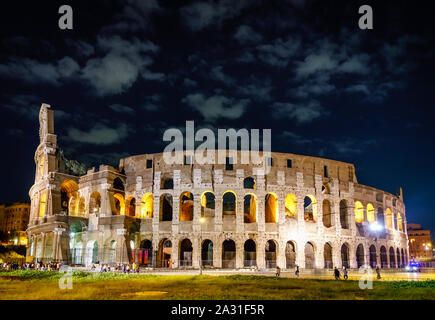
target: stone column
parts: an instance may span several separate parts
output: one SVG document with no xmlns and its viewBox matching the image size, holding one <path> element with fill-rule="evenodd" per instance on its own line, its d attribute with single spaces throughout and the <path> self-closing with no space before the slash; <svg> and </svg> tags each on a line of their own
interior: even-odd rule
<svg viewBox="0 0 435 320">
<path fill-rule="evenodd" d="M 244 199 L 243 194 L 237 193 L 236 212 L 236 232 L 239 233 L 243 232 L 244 230 Z"/>
<path fill-rule="evenodd" d="M 222 195 L 220 192 L 219 194 L 215 194 L 215 215 L 214 219 L 215 229 L 216 232 L 221 232 L 222 230 L 223 219 L 222 216 Z"/>
<path fill-rule="evenodd" d="M 172 264 L 172 269 L 175 269 L 179 267 L 179 257 L 180 253 L 179 252 L 180 240 L 179 238 L 174 236 L 171 240 L 172 244 L 172 250 L 171 254 Z M 193 244 L 192 245 L 193 247 Z"/>
<path fill-rule="evenodd" d="M 297 265 L 301 268 L 305 268 L 305 241 L 301 241 L 297 242 L 296 262 L 296 266 Z"/>
<path fill-rule="evenodd" d="M 239 241 L 236 241 L 236 269 L 238 269 L 243 268 L 244 264 L 244 243 L 240 243 Z"/>
<path fill-rule="evenodd" d="M 264 269 L 266 268 L 265 257 L 265 244 L 266 244 L 265 240 L 261 239 L 258 239 L 256 245 L 256 254 L 257 266 L 259 270 Z"/>
<path fill-rule="evenodd" d="M 213 266 L 216 268 L 222 268 L 222 244 L 219 238 L 217 238 L 213 243 Z"/>
<path fill-rule="evenodd" d="M 109 192 L 108 189 L 112 186 L 109 184 L 103 184 L 102 187 L 102 189 L 100 215 L 102 217 L 107 217 L 112 215 L 111 203 L 110 198 Z"/>
<path fill-rule="evenodd" d="M 45 253 L 46 239 L 46 232 L 41 232 L 42 238 L 41 256 L 42 257 L 40 257 L 42 261 L 45 257 Z"/>
<path fill-rule="evenodd" d="M 180 205 L 180 201 L 179 196 L 181 195 L 175 196 L 173 194 L 173 205 L 172 224 L 172 232 L 174 233 L 178 233 L 179 229 L 179 223 L 180 225 L 179 217 Z M 174 194 L 174 193 L 175 192 L 171 193 Z"/>
<path fill-rule="evenodd" d="M 201 245 L 200 241 L 199 236 L 193 238 L 192 245 L 193 252 L 192 253 L 192 267 L 195 268 L 199 268 L 201 256 Z"/>
<path fill-rule="evenodd" d="M 281 269 L 285 269 L 286 267 L 286 259 L 285 254 L 286 242 L 284 241 L 278 241 L 277 252 L 277 264 Z"/>
<path fill-rule="evenodd" d="M 357 269 L 358 264 L 357 266 L 356 251 L 356 246 L 352 244 L 349 244 L 349 254 L 350 268 L 355 269 Z"/>
</svg>

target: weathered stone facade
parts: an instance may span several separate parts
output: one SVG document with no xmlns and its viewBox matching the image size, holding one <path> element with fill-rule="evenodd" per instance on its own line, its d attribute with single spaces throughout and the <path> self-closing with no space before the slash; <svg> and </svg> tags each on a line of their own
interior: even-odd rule
<svg viewBox="0 0 435 320">
<path fill-rule="evenodd" d="M 405 209 L 401 190 L 398 196 L 357 183 L 353 164 L 326 159 L 292 154 L 273 153 L 269 172 L 265 174 L 262 165 L 235 164 L 231 166 L 223 164 L 208 165 L 188 164 L 166 165 L 162 154 L 145 154 L 120 159 L 119 170 L 105 165 L 80 173 L 80 165 L 75 162 L 76 172 L 64 171 L 63 158 L 59 154 L 54 133 L 53 112 L 48 105 L 42 105 L 40 114 L 41 140 L 35 154 L 36 172 L 35 183 L 30 190 L 31 212 L 28 234 L 30 243 L 28 255 L 38 260 L 59 260 L 74 264 L 111 263 L 127 263 L 133 261 L 153 267 L 197 268 L 201 265 L 216 268 L 234 268 L 255 267 L 260 269 L 274 267 L 288 268 L 298 265 L 302 268 L 326 268 L 346 266 L 353 268 L 366 264 L 388 267 L 404 266 L 408 258 Z M 369 227 L 377 223 L 386 227 L 377 233 Z M 239 160 L 244 151 L 236 151 Z"/>
</svg>

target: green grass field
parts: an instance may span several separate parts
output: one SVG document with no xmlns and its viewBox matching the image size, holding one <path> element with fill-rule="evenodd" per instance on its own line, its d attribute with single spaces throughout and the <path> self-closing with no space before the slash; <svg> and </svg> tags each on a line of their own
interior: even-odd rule
<svg viewBox="0 0 435 320">
<path fill-rule="evenodd" d="M 73 288 L 61 290 L 59 286 L 59 279 L 64 275 L 56 272 L 21 271 L 7 272 L 3 270 L 0 274 L 0 299 L 6 300 L 23 299 L 39 300 L 76 299 L 94 300 L 105 299 L 120 299 L 124 300 L 135 299 L 168 299 L 172 300 L 181 299 L 212 299 L 223 300 L 227 299 L 242 300 L 296 299 L 301 300 L 334 299 L 368 300 L 375 299 L 400 299 L 404 300 L 417 299 L 435 299 L 435 281 L 408 282 L 404 281 L 374 281 L 372 290 L 361 290 L 357 281 L 350 280 L 346 281 L 281 278 L 264 276 L 234 275 L 226 276 L 215 276 L 205 275 L 201 276 L 132 274 L 73 272 Z"/>
</svg>

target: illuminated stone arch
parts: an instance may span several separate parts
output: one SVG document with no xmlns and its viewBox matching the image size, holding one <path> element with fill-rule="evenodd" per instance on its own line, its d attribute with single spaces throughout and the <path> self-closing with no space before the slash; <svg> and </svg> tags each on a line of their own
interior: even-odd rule
<svg viewBox="0 0 435 320">
<path fill-rule="evenodd" d="M 244 223 L 253 223 L 257 222 L 257 199 L 256 195 L 249 193 L 244 196 Z"/>
<path fill-rule="evenodd" d="M 317 220 L 317 202 L 316 198 L 312 195 L 306 195 L 304 198 L 304 220 L 307 221 L 312 222 L 316 222 Z"/>
<path fill-rule="evenodd" d="M 395 251 L 393 247 L 390 247 L 389 252 L 390 264 L 390 268 L 392 268 L 396 267 L 395 252 Z"/>
<path fill-rule="evenodd" d="M 236 245 L 233 239 L 228 238 L 223 241 L 222 246 L 222 268 L 227 268 L 234 269 L 236 266 Z"/>
<path fill-rule="evenodd" d="M 228 190 L 223 193 L 222 200 L 222 214 L 225 215 L 234 215 L 236 214 L 237 204 L 236 206 L 237 200 L 237 196 L 235 192 L 231 190 Z"/>
<path fill-rule="evenodd" d="M 79 199 L 78 204 L 77 212 L 77 216 L 84 217 L 86 216 L 86 211 L 85 198 L 82 196 L 77 199 Z"/>
<path fill-rule="evenodd" d="M 152 194 L 151 193 L 148 193 L 144 194 L 141 201 L 141 204 L 140 211 L 141 209 L 140 218 L 152 218 L 153 216 L 153 207 L 154 199 Z"/>
<path fill-rule="evenodd" d="M 355 216 L 355 222 L 358 223 L 362 223 L 364 220 L 364 207 L 360 201 L 356 201 L 355 204 L 355 210 L 354 208 Z"/>
<path fill-rule="evenodd" d="M 47 195 L 45 192 L 41 194 L 39 208 L 39 217 L 41 218 L 45 216 L 46 215 L 47 203 Z"/>
<path fill-rule="evenodd" d="M 80 198 L 77 192 L 75 192 L 71 197 L 69 201 L 68 207 L 69 209 L 69 215 L 72 216 L 78 216 L 78 211 Z"/>
<path fill-rule="evenodd" d="M 188 191 L 185 191 L 181 193 L 179 200 L 179 220 L 182 221 L 192 221 L 193 219 L 194 203 L 194 198 L 192 193 Z"/>
<path fill-rule="evenodd" d="M 295 194 L 287 194 L 285 200 L 285 216 L 288 217 L 296 217 L 297 211 L 297 198 Z"/>
<path fill-rule="evenodd" d="M 89 204 L 89 213 L 92 214 L 96 214 L 100 213 L 101 203 L 101 196 L 99 192 L 93 192 L 90 197 Z"/>
<path fill-rule="evenodd" d="M 125 215 L 125 202 L 124 197 L 123 195 L 119 193 L 116 193 L 113 195 L 115 207 L 115 215 Z"/>
<path fill-rule="evenodd" d="M 215 215 L 215 196 L 213 192 L 211 191 L 204 191 L 201 196 L 201 217 L 203 217 L 206 219 L 209 217 L 214 217 Z"/>
<path fill-rule="evenodd" d="M 393 229 L 393 217 L 392 212 L 390 208 L 387 208 L 386 211 L 386 226 L 384 226 L 388 229 Z"/>
<path fill-rule="evenodd" d="M 399 231 L 403 231 L 403 224 L 402 217 L 400 213 L 401 212 L 397 212 L 397 221 L 398 229 Z"/>
<path fill-rule="evenodd" d="M 77 196 L 78 190 L 79 189 L 78 184 L 74 181 L 69 179 L 64 181 L 63 181 L 61 185 L 61 207 L 62 211 L 66 212 L 70 215 L 75 215 L 71 213 L 74 212 L 74 209 L 72 212 L 69 210 L 69 206 L 71 201 L 72 196 Z"/>
<path fill-rule="evenodd" d="M 136 215 L 136 201 L 135 197 L 131 196 L 129 196 L 126 201 L 125 210 L 125 215 L 133 217 L 137 216 Z"/>
<path fill-rule="evenodd" d="M 368 203 L 366 207 L 367 215 L 367 220 L 370 224 L 371 223 L 375 221 L 375 211 L 374 206 L 370 203 Z"/>
<path fill-rule="evenodd" d="M 278 209 L 278 197 L 275 193 L 271 192 L 270 192 L 266 194 L 265 199 L 265 222 L 268 223 L 277 223 Z"/>
</svg>

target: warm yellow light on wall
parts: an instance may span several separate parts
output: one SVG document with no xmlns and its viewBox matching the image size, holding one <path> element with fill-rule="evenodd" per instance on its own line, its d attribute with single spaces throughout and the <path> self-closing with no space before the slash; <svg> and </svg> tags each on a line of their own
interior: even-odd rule
<svg viewBox="0 0 435 320">
<path fill-rule="evenodd" d="M 391 229 L 393 228 L 393 220 L 392 213 L 390 208 L 387 208 L 386 211 L 386 228 Z"/>
<path fill-rule="evenodd" d="M 356 201 L 355 204 L 355 222 L 358 223 L 362 223 L 364 220 L 364 208 L 361 202 L 360 201 Z"/>
<path fill-rule="evenodd" d="M 153 200 L 154 202 L 153 196 L 151 193 L 147 193 L 142 197 L 141 206 L 141 218 L 152 218 L 153 216 Z"/>
<path fill-rule="evenodd" d="M 119 207 L 116 207 L 116 214 L 123 215 L 125 215 L 125 203 L 123 195 L 116 193 L 115 195 L 114 193 L 114 198 L 118 200 L 119 202 Z M 116 205 L 116 200 L 115 203 Z"/>
<path fill-rule="evenodd" d="M 47 196 L 46 193 L 43 193 L 41 196 L 40 206 L 40 210 L 39 217 L 44 217 L 46 212 L 46 200 Z"/>
<path fill-rule="evenodd" d="M 368 203 L 367 206 L 367 221 L 371 223 L 372 222 L 374 222 L 375 218 L 375 211 L 374 206 L 370 203 Z"/>
<path fill-rule="evenodd" d="M 297 209 L 297 199 L 295 195 L 293 194 L 287 194 L 286 198 L 285 199 L 285 212 L 286 216 L 294 217 L 296 215 Z"/>
</svg>

